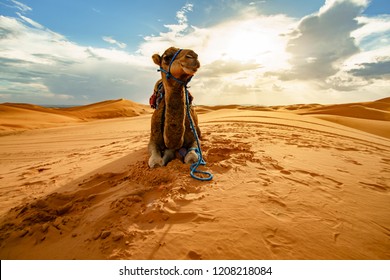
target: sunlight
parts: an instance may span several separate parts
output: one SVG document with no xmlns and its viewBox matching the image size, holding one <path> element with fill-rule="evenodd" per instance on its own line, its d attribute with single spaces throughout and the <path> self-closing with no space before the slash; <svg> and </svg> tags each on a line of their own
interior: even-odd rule
<svg viewBox="0 0 390 280">
<path fill-rule="evenodd" d="M 228 39 L 223 43 L 226 43 L 226 52 L 229 57 L 233 59 L 238 60 L 244 63 L 249 62 L 255 60 L 259 60 L 261 56 L 273 50 L 277 47 L 275 40 L 272 38 L 267 38 L 263 32 L 258 32 L 252 28 L 248 29 L 237 29 L 230 33 Z"/>
<path fill-rule="evenodd" d="M 261 65 L 261 67 L 268 71 L 284 67 L 287 65 L 288 55 L 285 50 L 287 41 L 281 34 L 285 33 L 287 31 L 285 19 L 280 19 L 280 21 L 273 25 L 271 25 L 267 18 L 256 18 L 242 21 L 236 21 L 222 27 L 220 33 L 223 34 L 223 38 L 219 38 L 219 49 L 223 51 L 224 58 L 235 60 L 237 60 L 243 63 L 257 63 Z"/>
</svg>

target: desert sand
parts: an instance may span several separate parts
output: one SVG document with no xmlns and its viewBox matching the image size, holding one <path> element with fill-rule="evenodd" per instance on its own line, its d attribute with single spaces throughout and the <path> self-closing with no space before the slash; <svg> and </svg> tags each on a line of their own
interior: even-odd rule
<svg viewBox="0 0 390 280">
<path fill-rule="evenodd" d="M 207 165 L 201 169 L 214 173 L 214 179 L 209 182 L 196 181 L 189 176 L 189 166 L 175 159 L 165 167 L 150 170 L 147 164 L 147 146 L 150 128 L 151 108 L 126 100 L 116 100 L 67 109 L 43 108 L 35 105 L 6 103 L 0 105 L 0 259 L 285 259 L 390 259 L 390 98 L 371 102 L 333 105 L 306 104 L 273 107 L 247 106 L 198 106 L 200 126 L 203 134 L 202 147 Z"/>
</svg>

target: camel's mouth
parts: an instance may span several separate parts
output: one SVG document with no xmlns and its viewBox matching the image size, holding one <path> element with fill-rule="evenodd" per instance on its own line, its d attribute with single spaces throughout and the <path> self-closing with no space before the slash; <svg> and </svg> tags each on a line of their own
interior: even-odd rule
<svg viewBox="0 0 390 280">
<path fill-rule="evenodd" d="M 182 68 L 186 74 L 193 75 L 197 72 L 198 68 L 190 68 L 183 65 L 182 66 L 181 64 Z"/>
</svg>

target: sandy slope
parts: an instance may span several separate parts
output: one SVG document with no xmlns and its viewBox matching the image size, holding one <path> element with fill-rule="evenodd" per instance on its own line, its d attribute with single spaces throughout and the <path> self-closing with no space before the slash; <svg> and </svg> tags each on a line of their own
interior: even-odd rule
<svg viewBox="0 0 390 280">
<path fill-rule="evenodd" d="M 67 108 L 47 108 L 35 105 L 16 103 L 6 103 L 0 104 L 0 135 L 5 135 L 14 132 L 24 131 L 27 129 L 54 127 L 60 125 L 67 125 L 94 119 L 107 119 L 123 117 L 132 117 L 150 113 L 152 112 L 148 106 L 136 103 L 129 100 L 120 99 L 118 100 L 110 100 L 92 104 L 90 105 Z"/>
<path fill-rule="evenodd" d="M 213 182 L 200 182 L 189 178 L 189 167 L 176 160 L 166 167 L 153 170 L 148 169 L 146 147 L 149 135 L 150 115 L 85 122 L 68 122 L 66 126 L 32 130 L 0 137 L 0 194 L 2 198 L 0 228 L 0 259 L 390 259 L 390 164 L 389 103 L 388 99 L 377 102 L 331 106 L 301 105 L 282 107 L 201 107 L 200 122 L 204 137 L 203 148 L 207 163 L 206 169 L 215 175 Z M 95 113 L 99 112 L 97 107 L 91 106 Z M 74 109 L 79 115 L 81 110 Z"/>
</svg>

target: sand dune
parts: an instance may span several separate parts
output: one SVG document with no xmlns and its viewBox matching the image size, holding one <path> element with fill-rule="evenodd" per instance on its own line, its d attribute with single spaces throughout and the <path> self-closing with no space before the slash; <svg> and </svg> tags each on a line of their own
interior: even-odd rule
<svg viewBox="0 0 390 280">
<path fill-rule="evenodd" d="M 206 113 L 214 110 L 229 109 L 236 109 L 250 111 L 279 112 L 288 112 L 301 115 L 309 115 L 324 120 L 336 123 L 383 137 L 390 138 L 390 97 L 372 102 L 331 105 L 309 104 L 300 104 L 284 106 L 272 106 L 268 107 L 264 106 L 242 106 L 238 105 L 220 106 L 200 106 L 200 113 Z"/>
<path fill-rule="evenodd" d="M 142 114 L 151 113 L 152 111 L 148 106 L 136 103 L 129 100 L 121 99 L 117 100 L 113 100 L 105 101 L 84 106 L 80 106 L 68 108 L 63 109 L 62 111 L 67 112 L 82 119 L 107 119 L 121 117 L 131 117 L 138 116 Z"/>
<path fill-rule="evenodd" d="M 352 117 L 364 119 L 377 120 L 390 121 L 390 108 L 386 110 L 382 109 L 372 108 L 371 106 L 367 106 L 362 104 L 350 104 L 346 105 L 321 106 L 320 108 L 310 109 L 305 112 L 300 113 L 303 114 L 322 114 L 339 116 Z M 370 105 L 372 104 L 367 104 Z"/>
<path fill-rule="evenodd" d="M 390 138 L 390 98 L 387 98 L 372 102 L 347 104 L 333 105 L 310 108 L 304 111 L 298 113 L 305 115 L 310 115 L 329 121 L 341 124 L 346 126 L 355 128 L 361 130 L 384 137 Z"/>
<path fill-rule="evenodd" d="M 390 147 L 388 118 L 390 98 L 374 102 L 334 105 L 303 104 L 291 106 L 265 107 L 231 106 L 201 107 L 199 118 L 203 136 L 202 146 L 207 164 L 204 168 L 215 175 L 212 182 L 199 182 L 189 177 L 189 167 L 176 160 L 161 168 L 150 170 L 147 165 L 147 146 L 151 114 L 142 114 L 144 109 L 126 101 L 107 101 L 95 105 L 63 110 L 38 108 L 26 105 L 2 106 L 0 111 L 8 117 L 7 121 L 36 129 L 0 137 L 0 193 L 2 200 L 0 207 L 0 259 L 390 259 Z M 118 113 L 114 107 L 121 108 L 121 103 L 128 104 L 139 115 L 128 118 L 98 119 L 103 116 L 123 116 L 131 111 Z M 45 128 L 48 116 L 59 116 L 58 123 L 50 122 L 51 128 Z M 20 121 L 23 115 L 36 117 Z M 14 128 L 1 126 L 9 131 Z M 39 115 L 42 125 L 39 130 Z"/>
<path fill-rule="evenodd" d="M 151 113 L 151 109 L 148 106 L 140 104 L 128 100 L 121 99 L 117 100 L 113 100 L 105 101 L 84 106 L 80 106 L 68 108 L 48 108 L 36 105 L 15 103 L 8 103 L 0 104 L 0 134 L 2 134 L 17 131 L 23 131 L 27 129 L 44 128 L 50 127 L 75 123 L 87 120 L 100 119 L 108 119 L 122 117 L 132 117 L 141 115 Z"/>
<path fill-rule="evenodd" d="M 76 122 L 80 120 L 70 115 L 58 114 L 56 110 L 52 109 L 43 108 L 43 107 L 24 104 L 6 104 L 0 104 L 0 133 L 12 131 L 18 131 L 35 128 L 40 128 L 59 125 L 60 124 L 66 124 Z"/>
</svg>

